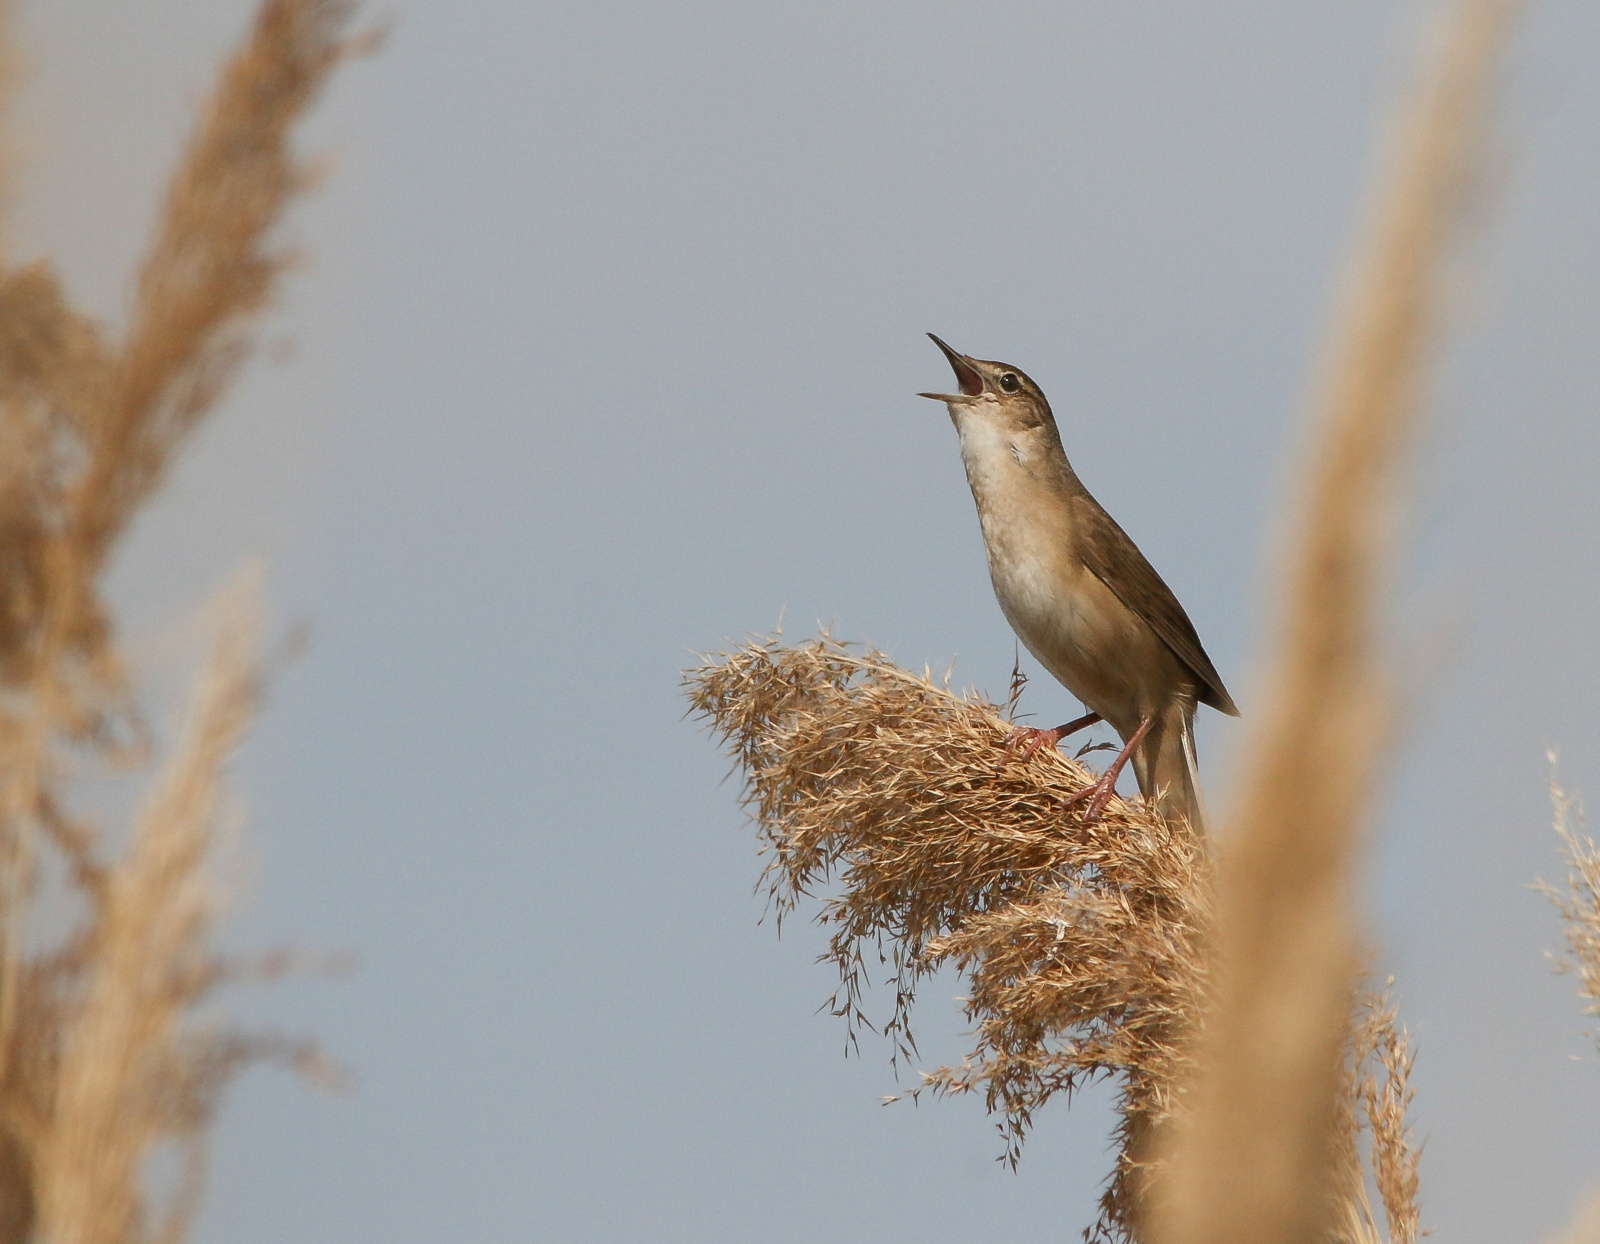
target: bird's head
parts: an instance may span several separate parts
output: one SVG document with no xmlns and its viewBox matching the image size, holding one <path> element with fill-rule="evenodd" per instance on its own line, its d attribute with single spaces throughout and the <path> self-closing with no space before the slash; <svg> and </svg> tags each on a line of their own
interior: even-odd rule
<svg viewBox="0 0 1600 1244">
<path fill-rule="evenodd" d="M 1048 403 L 1039 387 L 1017 368 L 1002 362 L 979 360 L 958 353 L 931 332 L 930 337 L 946 356 L 958 382 L 959 394 L 923 393 L 918 395 L 945 403 L 958 429 L 966 418 L 975 417 L 994 422 L 1003 428 L 1019 430 L 1054 426 L 1054 420 Z"/>
</svg>

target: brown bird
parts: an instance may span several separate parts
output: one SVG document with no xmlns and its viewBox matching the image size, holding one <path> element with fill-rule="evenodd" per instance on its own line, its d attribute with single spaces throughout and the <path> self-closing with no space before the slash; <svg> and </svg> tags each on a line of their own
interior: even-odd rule
<svg viewBox="0 0 1600 1244">
<path fill-rule="evenodd" d="M 1121 735 L 1124 746 L 1103 777 L 1079 798 L 1090 798 L 1086 817 L 1096 816 L 1110 799 L 1120 772 L 1131 758 L 1141 793 L 1165 814 L 1185 817 L 1197 830 L 1202 824 L 1192 720 L 1200 702 L 1236 717 L 1239 713 L 1182 606 L 1136 546 L 1080 482 L 1067 458 L 1051 408 L 1036 384 L 1012 365 L 963 356 L 929 333 L 954 368 L 959 394 L 920 394 L 946 403 L 957 432 L 986 547 L 991 578 L 1002 612 L 1023 644 L 1091 712 L 1054 730 L 1018 729 L 1008 741 L 1008 752 L 1020 744 L 1027 755 L 1103 718 Z"/>
</svg>

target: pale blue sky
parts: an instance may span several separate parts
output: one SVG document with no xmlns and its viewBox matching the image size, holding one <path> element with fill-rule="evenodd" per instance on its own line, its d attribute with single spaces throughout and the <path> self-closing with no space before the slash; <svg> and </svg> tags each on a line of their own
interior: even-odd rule
<svg viewBox="0 0 1600 1244">
<path fill-rule="evenodd" d="M 1399 85 L 1426 6 L 1382 0 L 1198 3 L 588 4 L 408 0 L 373 12 L 394 25 L 386 52 L 344 71 L 308 133 L 334 171 L 290 229 L 308 255 L 268 333 L 290 347 L 258 365 L 139 531 L 116 581 L 144 645 L 250 554 L 265 554 L 274 616 L 313 625 L 310 652 L 286 672 L 240 771 L 256 878 L 234 939 L 355 950 L 358 974 L 234 999 L 237 1012 L 321 1037 L 359 1082 L 351 1096 L 326 1100 L 271 1072 L 247 1076 L 226 1107 L 202 1240 L 236 1244 L 535 1239 L 573 1241 L 1076 1238 L 1107 1166 L 1106 1094 L 1055 1104 L 1014 1176 L 976 1103 L 878 1107 L 895 1086 L 884 1049 L 845 1062 L 815 928 L 758 926 L 756 847 L 710 741 L 682 717 L 677 673 L 700 650 L 785 618 L 793 635 L 820 618 L 912 665 L 956 663 L 956 679 L 1002 689 L 1014 643 L 993 601 L 952 432 L 942 410 L 913 396 L 948 374 L 924 332 L 1025 368 L 1052 398 L 1074 465 L 1182 598 L 1247 715 L 1263 573 L 1314 346 L 1362 198 L 1378 107 Z M 1370 872 L 1373 921 L 1417 1043 L 1426 1222 L 1463 1244 L 1540 1237 L 1600 1175 L 1600 1069 L 1575 998 L 1541 959 L 1559 929 L 1528 883 L 1557 873 L 1544 789 L 1544 746 L 1559 744 L 1569 785 L 1600 799 L 1599 520 L 1600 516 L 1600 8 L 1553 0 L 1536 6 L 1504 95 L 1493 192 L 1428 446 L 1396 651 L 1415 694 Z M 58 254 L 82 298 L 115 317 L 162 172 L 249 6 L 241 0 L 34 0 L 12 245 Z M 960 1054 L 954 979 L 924 1003 L 929 1062 Z M 1208 713 L 1202 759 L 1220 804 L 1237 727 Z M 1075 706 L 1041 675 L 1027 702 L 1052 723 Z"/>
</svg>

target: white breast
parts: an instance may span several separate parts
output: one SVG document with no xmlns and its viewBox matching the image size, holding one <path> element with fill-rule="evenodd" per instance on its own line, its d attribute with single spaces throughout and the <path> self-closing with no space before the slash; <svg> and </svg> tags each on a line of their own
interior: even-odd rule
<svg viewBox="0 0 1600 1244">
<path fill-rule="evenodd" d="M 1160 640 L 1074 554 L 1062 496 L 1036 467 L 1043 447 L 1009 434 L 980 411 L 961 411 L 957 417 L 963 459 L 979 513 L 993 586 L 1003 613 L 1020 640 L 1048 671 L 1091 709 L 1098 712 L 1120 730 L 1136 728 L 1143 708 L 1144 688 L 1129 683 L 1129 672 L 1161 664 L 1166 652 Z"/>
</svg>

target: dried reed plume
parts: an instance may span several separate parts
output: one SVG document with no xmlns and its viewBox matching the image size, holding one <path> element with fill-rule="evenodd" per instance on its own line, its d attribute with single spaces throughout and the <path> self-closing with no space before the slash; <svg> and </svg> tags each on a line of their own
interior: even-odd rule
<svg viewBox="0 0 1600 1244">
<path fill-rule="evenodd" d="M 1414 1059 L 1406 1032 L 1397 1025 L 1397 1012 L 1388 992 L 1393 979 L 1382 992 L 1359 992 L 1347 1033 L 1335 1111 L 1333 1175 L 1334 1211 L 1330 1239 L 1355 1244 L 1414 1244 L 1421 1232 L 1418 1195 L 1420 1153 L 1407 1118 L 1413 1095 L 1409 1081 Z M 1381 1230 L 1368 1193 L 1369 1182 L 1377 1192 L 1387 1231 Z"/>
<path fill-rule="evenodd" d="M 1567 949 L 1555 962 L 1557 971 L 1577 976 L 1579 996 L 1584 999 L 1584 1015 L 1600 1016 L 1600 850 L 1584 830 L 1582 808 L 1564 792 L 1552 777 L 1549 789 L 1554 811 L 1553 826 L 1561 842 L 1560 855 L 1568 869 L 1564 889 L 1541 882 L 1535 886 L 1551 900 L 1561 917 Z M 1600 1029 L 1589 1034 L 1600 1047 Z M 1556 756 L 1549 754 L 1553 772 Z M 1575 812 L 1577 825 L 1571 824 Z"/>
<path fill-rule="evenodd" d="M 1575 1207 L 1566 1226 L 1559 1234 L 1549 1238 L 1549 1244 L 1600 1244 L 1600 1191 L 1591 1189 L 1583 1196 Z"/>
<path fill-rule="evenodd" d="M 168 1138 L 183 1142 L 188 1158 L 186 1180 L 158 1236 L 180 1239 L 199 1192 L 204 1126 L 225 1077 L 252 1046 L 224 1033 L 185 1030 L 189 1011 L 212 989 L 224 967 L 207 947 L 217 896 L 204 871 L 216 824 L 222 767 L 253 716 L 256 698 L 253 611 L 243 601 L 234 605 L 195 696 L 185 736 L 138 816 L 128 848 L 96 895 L 98 909 L 83 950 L 84 970 L 71 1022 L 58 1033 L 51 1116 L 35 1142 L 39 1215 L 51 1240 L 120 1241 L 144 1236 L 140 1169 L 157 1143 Z"/>
<path fill-rule="evenodd" d="M 1372 226 L 1338 321 L 1307 449 L 1300 510 L 1284 553 L 1277 637 L 1253 718 L 1252 740 L 1221 866 L 1213 992 L 1200 1041 L 1191 1104 L 1158 1205 L 1155 1238 L 1168 1244 L 1280 1244 L 1327 1240 L 1336 1210 L 1337 1064 L 1349 1021 L 1348 996 L 1359 953 L 1351 913 L 1351 871 L 1376 794 L 1386 711 L 1376 632 L 1395 541 L 1392 529 L 1399 471 L 1415 427 L 1441 309 L 1441 285 L 1476 166 L 1486 95 L 1516 7 L 1510 0 L 1465 0 L 1454 12 L 1387 171 Z"/>
<path fill-rule="evenodd" d="M 1534 887 L 1549 898 L 1561 917 L 1566 946 L 1565 953 L 1553 957 L 1556 972 L 1575 974 L 1585 1016 L 1600 1016 L 1600 849 L 1585 830 L 1582 806 L 1555 782 L 1556 755 L 1553 750 L 1547 753 L 1552 775 L 1548 786 L 1553 807 L 1553 826 L 1561 842 L 1560 855 L 1568 870 L 1563 887 L 1537 881 Z M 1556 1239 L 1557 1244 L 1600 1244 L 1600 1192 L 1591 1188 L 1578 1204 L 1566 1229 Z M 1588 1033 L 1600 1048 L 1600 1028 Z"/>
<path fill-rule="evenodd" d="M 106 1244 L 182 1237 L 198 1186 L 204 1132 L 218 1088 L 242 1059 L 293 1050 L 193 1023 L 194 1006 L 233 971 L 208 946 L 215 895 L 206 879 L 222 766 L 251 715 L 255 682 L 248 611 L 238 605 L 201 683 L 185 739 L 155 784 L 120 853 L 112 830 L 77 810 L 86 782 L 144 763 L 145 735 L 100 582 L 119 538 L 159 485 L 197 424 L 213 409 L 246 350 L 250 322 L 266 303 L 286 258 L 272 241 L 273 228 L 304 180 L 288 148 L 294 126 L 342 55 L 350 7 L 341 0 L 266 0 L 242 49 L 227 63 L 170 185 L 121 342 L 70 306 L 50 265 L 0 268 L 0 1205 L 0 1244 L 37 1237 L 59 1244 Z M 186 1150 L 189 1174 L 164 1216 L 153 1212 L 140 1182 L 151 1153 L 167 1142 Z M 48 937 L 30 911 L 43 913 L 65 936 Z"/>
<path fill-rule="evenodd" d="M 770 858 L 763 885 L 781 920 L 804 897 L 828 893 L 817 920 L 833 930 L 827 954 L 841 978 L 831 1004 L 853 1041 L 872 1024 L 864 1006 L 871 963 L 886 964 L 894 1000 L 880 1025 L 900 1058 L 915 1055 L 910 1018 L 920 981 L 947 964 L 965 974 L 976 1045 L 962 1063 L 926 1073 L 914 1093 L 982 1093 L 999 1122 L 1013 1164 L 1036 1111 L 1057 1093 L 1110 1077 L 1119 1089 L 1118 1153 L 1095 1233 L 1108 1238 L 1132 1234 L 1149 1172 L 1151 1135 L 1170 1112 L 1206 980 L 1203 952 L 1211 922 L 1211 862 L 1204 842 L 1137 803 L 1115 800 L 1101 818 L 1087 824 L 1062 804 L 1094 779 L 1086 768 L 1053 750 L 1001 766 L 1009 724 L 998 705 L 906 673 L 872 650 L 857 650 L 825 636 L 795 647 L 768 638 L 709 659 L 686 677 L 693 711 L 707 718 L 736 759 L 746 781 L 745 799 Z M 1357 1164 L 1357 1131 L 1370 1128 L 1377 1184 L 1384 1189 L 1405 1178 L 1375 1163 L 1394 1157 L 1395 1107 L 1403 1113 L 1409 1064 L 1390 1009 L 1374 1003 L 1354 1030 L 1349 1059 L 1348 1156 Z M 1354 1166 L 1352 1221 L 1371 1221 L 1359 1165 Z"/>
</svg>

